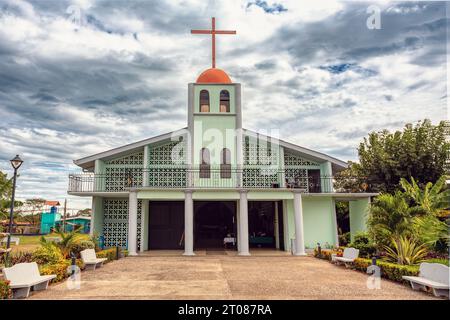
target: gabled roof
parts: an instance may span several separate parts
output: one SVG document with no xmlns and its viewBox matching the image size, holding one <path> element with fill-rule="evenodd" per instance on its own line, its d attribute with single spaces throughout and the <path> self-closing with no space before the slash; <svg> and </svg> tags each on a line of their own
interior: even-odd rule
<svg viewBox="0 0 450 320">
<path fill-rule="evenodd" d="M 60 206 L 60 202 L 59 201 L 55 201 L 47 200 L 45 201 L 45 205 L 52 206 Z"/>
<path fill-rule="evenodd" d="M 89 156 L 73 161 L 75 165 L 79 166 L 84 169 L 94 168 L 95 160 L 101 159 L 104 160 L 108 160 L 114 158 L 119 157 L 126 154 L 139 151 L 146 145 L 170 139 L 174 135 L 180 135 L 188 129 L 186 127 L 179 130 L 170 132 L 129 144 L 106 151 Z"/>
<path fill-rule="evenodd" d="M 167 140 L 174 136 L 179 136 L 185 134 L 188 127 L 186 127 L 179 130 L 170 132 L 123 146 L 112 149 L 76 160 L 72 161 L 78 166 L 84 169 L 90 169 L 94 167 L 95 161 L 99 159 L 108 160 L 141 150 L 146 145 Z M 298 153 L 307 159 L 321 163 L 329 160 L 335 170 L 339 171 L 348 167 L 346 162 L 322 153 L 290 143 L 280 139 L 278 139 L 279 144 L 283 147 Z M 270 141 L 275 138 L 245 129 L 243 129 L 243 134 L 249 136 L 259 136 Z"/>
<path fill-rule="evenodd" d="M 313 161 L 320 162 L 330 161 L 334 169 L 339 171 L 348 167 L 348 165 L 346 162 L 330 156 L 323 153 L 319 152 L 300 146 L 294 144 L 280 139 L 278 139 L 279 144 L 283 147 L 299 153 L 304 157 Z M 244 135 L 253 136 L 261 136 L 268 140 L 274 139 L 272 137 L 246 129 L 243 129 Z"/>
</svg>

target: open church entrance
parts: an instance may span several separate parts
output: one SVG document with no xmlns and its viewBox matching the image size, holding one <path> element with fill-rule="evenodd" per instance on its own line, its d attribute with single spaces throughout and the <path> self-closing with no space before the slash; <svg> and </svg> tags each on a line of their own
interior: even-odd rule
<svg viewBox="0 0 450 320">
<path fill-rule="evenodd" d="M 284 250 L 284 237 L 282 201 L 249 201 L 248 204 L 249 239 L 249 246 L 255 248 L 275 248 Z"/>
<path fill-rule="evenodd" d="M 236 230 L 237 226 L 236 219 L 236 202 L 230 201 L 194 201 L 194 245 L 195 249 L 215 249 L 224 248 L 224 238 L 236 238 Z"/>
</svg>

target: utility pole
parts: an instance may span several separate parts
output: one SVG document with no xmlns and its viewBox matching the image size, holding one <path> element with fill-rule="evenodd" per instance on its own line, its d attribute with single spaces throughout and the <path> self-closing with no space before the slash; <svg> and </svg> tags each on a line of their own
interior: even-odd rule
<svg viewBox="0 0 450 320">
<path fill-rule="evenodd" d="M 63 231 L 65 234 L 66 230 L 66 221 L 67 205 L 67 198 L 65 198 L 64 204 L 63 219 Z"/>
</svg>

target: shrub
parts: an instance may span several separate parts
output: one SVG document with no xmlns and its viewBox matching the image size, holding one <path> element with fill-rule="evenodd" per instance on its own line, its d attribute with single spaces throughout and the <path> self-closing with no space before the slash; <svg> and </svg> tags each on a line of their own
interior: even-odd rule
<svg viewBox="0 0 450 320">
<path fill-rule="evenodd" d="M 71 243 L 69 247 L 70 253 L 75 254 L 79 259 L 80 255 L 80 252 L 86 249 L 95 249 L 95 245 L 92 241 L 88 240 L 82 240 L 78 241 L 75 241 Z"/>
<path fill-rule="evenodd" d="M 378 260 L 376 265 L 379 266 L 381 270 L 381 276 L 390 280 L 398 282 L 406 283 L 407 281 L 403 280 L 401 276 L 417 276 L 419 272 L 419 266 L 417 265 L 408 266 L 396 264 Z M 361 271 L 366 272 L 368 266 L 372 263 L 370 259 L 358 258 L 354 262 L 354 269 Z"/>
<path fill-rule="evenodd" d="M 51 243 L 41 243 L 41 246 L 33 252 L 32 257 L 33 261 L 34 261 L 41 265 L 50 264 L 56 264 L 62 261 L 64 261 L 64 258 L 62 254 L 60 249 L 55 245 Z"/>
<path fill-rule="evenodd" d="M 449 259 L 445 259 L 433 258 L 435 259 L 430 259 L 424 260 L 424 262 L 433 263 L 437 263 L 449 266 Z"/>
<path fill-rule="evenodd" d="M 351 241 L 350 232 L 346 232 L 346 233 L 339 235 L 339 244 L 343 246 L 347 246 Z"/>
<path fill-rule="evenodd" d="M 104 262 L 109 262 L 115 260 L 116 260 L 116 248 L 110 248 L 108 249 L 107 249 L 96 252 L 97 258 L 107 258 L 108 260 Z"/>
<path fill-rule="evenodd" d="M 12 291 L 9 285 L 10 282 L 7 280 L 0 280 L 0 300 L 12 298 Z"/>
<path fill-rule="evenodd" d="M 422 262 L 427 254 L 427 248 L 425 244 L 418 245 L 418 242 L 411 238 L 401 236 L 398 238 L 392 238 L 392 248 L 385 246 L 386 256 L 389 261 L 395 262 L 401 265 L 411 265 L 416 264 Z"/>
<path fill-rule="evenodd" d="M 69 260 L 62 260 L 57 263 L 50 264 L 46 264 L 42 265 L 39 267 L 41 275 L 56 275 L 56 278 L 52 280 L 52 283 L 56 283 L 61 281 L 67 278 L 69 275 L 67 271 L 70 264 Z"/>
<path fill-rule="evenodd" d="M 336 250 L 322 249 L 321 252 L 320 256 L 319 253 L 318 249 L 314 249 L 314 256 L 318 258 L 323 259 L 330 261 L 331 261 L 331 258 L 332 254 L 336 254 L 339 252 Z"/>
<path fill-rule="evenodd" d="M 367 233 L 361 232 L 356 234 L 353 241 L 349 246 L 355 248 L 359 250 L 359 256 L 362 257 L 366 257 L 368 258 L 372 256 L 376 253 L 376 249 L 375 245 L 371 242 Z"/>
<path fill-rule="evenodd" d="M 33 262 L 33 253 L 29 251 L 20 251 L 16 252 L 11 252 L 9 255 L 9 265 L 11 266 L 20 263 L 26 263 Z"/>
</svg>

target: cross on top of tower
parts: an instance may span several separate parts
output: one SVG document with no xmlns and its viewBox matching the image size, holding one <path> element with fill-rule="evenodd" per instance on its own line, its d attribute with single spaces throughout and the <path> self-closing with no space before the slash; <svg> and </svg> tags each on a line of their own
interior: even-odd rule
<svg viewBox="0 0 450 320">
<path fill-rule="evenodd" d="M 215 46 L 216 46 L 215 42 L 215 38 L 216 34 L 236 34 L 236 31 L 232 30 L 216 30 L 215 25 L 215 17 L 212 17 L 212 26 L 211 30 L 191 30 L 191 34 L 211 34 L 212 46 L 212 68 L 216 68 L 216 55 L 215 57 L 216 51 Z"/>
</svg>

